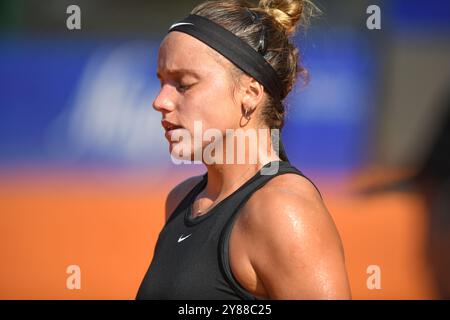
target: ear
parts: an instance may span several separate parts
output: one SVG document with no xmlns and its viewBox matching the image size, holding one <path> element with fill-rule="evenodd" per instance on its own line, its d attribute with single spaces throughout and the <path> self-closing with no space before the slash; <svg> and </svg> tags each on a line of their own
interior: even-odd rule
<svg viewBox="0 0 450 320">
<path fill-rule="evenodd" d="M 249 113 L 253 113 L 261 103 L 264 97 L 264 93 L 265 91 L 263 85 L 262 85 L 252 77 L 247 76 L 243 79 L 244 93 L 242 100 L 242 105 L 244 109 L 249 109 Z"/>
</svg>

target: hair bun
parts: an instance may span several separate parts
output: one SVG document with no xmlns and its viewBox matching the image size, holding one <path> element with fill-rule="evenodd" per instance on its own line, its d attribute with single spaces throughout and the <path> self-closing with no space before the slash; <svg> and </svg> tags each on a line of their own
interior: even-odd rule
<svg viewBox="0 0 450 320">
<path fill-rule="evenodd" d="M 312 3 L 306 0 L 260 0 L 258 7 L 262 9 L 276 21 L 280 25 L 284 28 L 286 34 L 289 36 L 295 33 L 297 24 L 307 25 L 309 19 L 313 14 L 315 10 L 319 11 Z"/>
</svg>

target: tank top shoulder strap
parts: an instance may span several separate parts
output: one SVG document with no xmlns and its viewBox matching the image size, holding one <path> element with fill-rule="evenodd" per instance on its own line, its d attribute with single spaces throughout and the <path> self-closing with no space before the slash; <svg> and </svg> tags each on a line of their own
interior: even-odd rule
<svg viewBox="0 0 450 320">
<path fill-rule="evenodd" d="M 308 180 L 315 188 L 318 192 L 322 198 L 320 191 L 316 185 L 306 176 L 289 162 L 287 161 L 274 161 L 267 164 L 261 168 L 258 173 L 240 187 L 236 193 L 233 202 L 238 202 L 250 197 L 253 193 L 261 188 L 269 181 L 275 177 L 284 174 L 293 173 L 301 176 Z M 268 168 L 272 168 L 273 163 L 277 163 L 278 167 L 273 167 L 273 172 L 272 169 L 268 170 Z"/>
</svg>

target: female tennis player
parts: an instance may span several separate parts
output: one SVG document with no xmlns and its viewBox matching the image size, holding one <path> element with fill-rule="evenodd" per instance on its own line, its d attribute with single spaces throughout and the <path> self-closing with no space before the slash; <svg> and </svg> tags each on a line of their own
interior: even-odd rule
<svg viewBox="0 0 450 320">
<path fill-rule="evenodd" d="M 243 152 L 247 158 L 256 152 L 259 161 L 240 163 L 224 161 L 213 162 L 202 160 L 206 167 L 206 174 L 189 178 L 175 187 L 168 195 L 166 202 L 166 223 L 159 236 L 152 261 L 138 291 L 136 299 L 347 299 L 351 296 L 340 237 L 316 187 L 288 161 L 282 145 L 272 137 L 267 145 L 259 144 L 256 149 L 246 144 L 233 148 L 237 153 Z M 285 111 L 283 101 L 292 88 L 298 76 L 304 76 L 305 70 L 298 61 L 300 51 L 289 41 L 297 26 L 304 20 L 310 4 L 299 0 L 262 0 L 254 8 L 249 2 L 235 1 L 208 1 L 197 6 L 187 18 L 172 25 L 159 50 L 157 75 L 161 83 L 161 89 L 152 106 L 160 113 L 172 155 L 174 150 L 189 147 L 191 160 L 197 150 L 204 151 L 208 144 L 203 140 L 195 146 L 195 123 L 201 123 L 202 133 L 214 129 L 224 141 L 223 148 L 217 148 L 216 155 L 226 156 L 225 141 L 230 138 L 229 132 L 240 129 L 247 133 L 261 129 L 279 129 L 283 127 Z M 264 174 L 263 169 L 276 168 L 271 174 Z M 194 139 L 178 139 L 186 133 Z"/>
</svg>

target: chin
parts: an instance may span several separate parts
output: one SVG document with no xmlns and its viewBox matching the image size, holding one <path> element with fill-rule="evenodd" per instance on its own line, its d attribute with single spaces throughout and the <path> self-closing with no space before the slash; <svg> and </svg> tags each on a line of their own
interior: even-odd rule
<svg viewBox="0 0 450 320">
<path fill-rule="evenodd" d="M 169 142 L 169 153 L 173 160 L 174 159 L 180 161 L 187 161 L 189 162 L 194 160 L 194 154 L 192 150 L 192 146 L 183 144 L 182 142 Z"/>
</svg>

